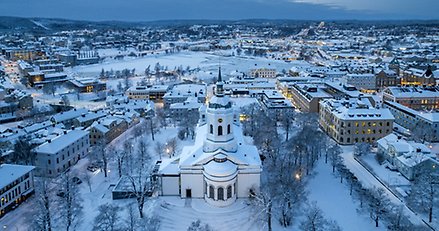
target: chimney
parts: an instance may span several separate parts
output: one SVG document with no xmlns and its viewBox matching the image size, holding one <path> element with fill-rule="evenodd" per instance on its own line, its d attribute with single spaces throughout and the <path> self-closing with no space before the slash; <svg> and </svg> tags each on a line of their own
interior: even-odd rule
<svg viewBox="0 0 439 231">
<path fill-rule="evenodd" d="M 49 140 L 47 140 L 48 143 L 52 143 L 51 142 L 50 138 Z"/>
<path fill-rule="evenodd" d="M 66 130 L 63 131 L 65 135 L 66 133 L 67 135 L 67 131 Z"/>
</svg>

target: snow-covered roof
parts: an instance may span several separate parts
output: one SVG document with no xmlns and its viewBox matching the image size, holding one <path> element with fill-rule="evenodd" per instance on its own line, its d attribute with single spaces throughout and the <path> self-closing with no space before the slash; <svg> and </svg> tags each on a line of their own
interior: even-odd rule
<svg viewBox="0 0 439 231">
<path fill-rule="evenodd" d="M 218 162 L 214 160 L 211 160 L 210 162 L 204 165 L 204 172 L 211 176 L 216 177 L 226 177 L 232 175 L 236 173 L 238 169 L 238 166 L 234 163 L 228 160 L 227 160 L 223 162 Z"/>
<path fill-rule="evenodd" d="M 73 119 L 82 115 L 83 114 L 87 114 L 88 112 L 88 110 L 84 108 L 80 109 L 75 109 L 77 108 L 64 112 L 61 112 L 51 117 L 51 120 L 56 123 L 58 123 Z"/>
<path fill-rule="evenodd" d="M 40 153 L 51 154 L 55 154 L 61 150 L 67 147 L 78 140 L 89 135 L 90 134 L 86 131 L 78 129 L 77 129 L 69 131 L 65 134 L 62 134 L 51 140 L 46 142 L 39 146 L 34 149 L 35 152 Z"/>
<path fill-rule="evenodd" d="M 389 109 L 385 108 L 375 108 L 370 105 L 370 101 L 364 98 L 360 100 L 354 99 L 345 99 L 341 100 L 331 99 L 326 99 L 320 102 L 321 106 L 331 111 L 332 114 L 337 117 L 344 120 L 394 120 L 394 117 L 391 113 Z"/>
<path fill-rule="evenodd" d="M 35 167 L 33 166 L 21 165 L 7 164 L 3 164 L 1 165 L 0 166 L 0 189 L 2 189 L 16 180 L 26 174 L 32 171 Z"/>
</svg>

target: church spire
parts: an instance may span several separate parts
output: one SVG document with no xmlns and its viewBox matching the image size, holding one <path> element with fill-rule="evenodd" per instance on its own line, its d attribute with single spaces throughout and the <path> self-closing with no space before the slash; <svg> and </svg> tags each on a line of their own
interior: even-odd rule
<svg viewBox="0 0 439 231">
<path fill-rule="evenodd" d="M 223 83 L 221 73 L 221 67 L 219 67 L 218 77 L 216 85 L 216 96 L 223 96 L 224 94 Z"/>
</svg>

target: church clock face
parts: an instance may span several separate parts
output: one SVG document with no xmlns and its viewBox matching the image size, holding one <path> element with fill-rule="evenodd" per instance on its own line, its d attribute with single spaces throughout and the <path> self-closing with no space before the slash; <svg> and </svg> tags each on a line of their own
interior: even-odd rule
<svg viewBox="0 0 439 231">
<path fill-rule="evenodd" d="M 219 118 L 218 121 L 220 123 L 222 123 L 223 119 L 221 118 Z"/>
</svg>

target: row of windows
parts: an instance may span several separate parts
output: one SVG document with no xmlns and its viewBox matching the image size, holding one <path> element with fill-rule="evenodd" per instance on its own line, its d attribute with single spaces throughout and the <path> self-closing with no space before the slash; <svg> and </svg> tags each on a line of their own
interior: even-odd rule
<svg viewBox="0 0 439 231">
<path fill-rule="evenodd" d="M 223 134 L 223 128 L 220 124 L 220 126 L 218 126 L 217 130 L 217 134 L 218 136 L 222 136 Z M 214 133 L 214 129 L 212 124 L 210 124 L 210 134 L 213 134 Z M 230 134 L 231 132 L 231 128 L 230 124 L 228 125 L 227 126 L 227 134 Z"/>
<path fill-rule="evenodd" d="M 3 196 L 2 197 L 0 200 L 0 207 L 4 206 L 6 204 L 10 201 L 15 199 L 16 197 L 21 195 L 21 186 L 19 186 L 14 189 L 15 190 L 10 191 L 7 195 Z M 25 192 L 29 187 L 30 189 L 30 182 L 29 180 L 23 183 L 25 183 L 24 188 Z"/>
<path fill-rule="evenodd" d="M 217 190 L 217 198 L 215 199 L 215 190 L 213 186 L 211 184 L 209 187 L 209 192 L 208 197 L 214 200 L 222 200 L 226 200 L 232 197 L 232 187 L 230 184 L 227 188 L 227 195 L 224 195 L 224 189 L 223 187 L 219 187 Z"/>
<path fill-rule="evenodd" d="M 381 130 L 380 128 L 378 131 L 374 129 L 369 129 L 365 130 L 355 130 L 354 134 L 382 134 L 383 132 L 382 128 Z M 351 134 L 351 130 L 347 130 L 347 134 Z M 341 135 L 344 135 L 344 133 L 342 129 L 340 132 Z M 386 133 L 388 133 L 391 131 L 388 129 L 386 129 Z"/>
</svg>

